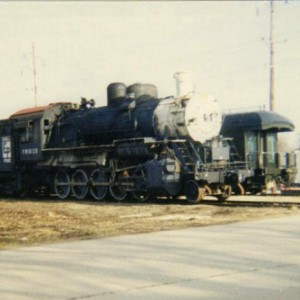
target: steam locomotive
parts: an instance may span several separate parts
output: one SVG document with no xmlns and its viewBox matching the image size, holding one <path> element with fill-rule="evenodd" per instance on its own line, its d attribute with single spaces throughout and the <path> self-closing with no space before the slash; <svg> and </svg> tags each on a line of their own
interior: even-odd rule
<svg viewBox="0 0 300 300">
<path fill-rule="evenodd" d="M 176 73 L 178 95 L 174 97 L 158 98 L 156 86 L 149 84 L 135 84 L 128 86 L 122 83 L 111 83 L 107 89 L 107 106 L 95 108 L 95 101 L 83 98 L 80 105 L 67 102 L 55 103 L 44 106 L 21 110 L 15 113 L 7 120 L 0 121 L 0 136 L 2 144 L 0 156 L 0 188 L 2 193 L 22 195 L 27 194 L 48 194 L 55 193 L 61 200 L 71 196 L 81 200 L 90 196 L 96 200 L 104 200 L 108 195 L 119 202 L 129 196 L 144 202 L 150 196 L 163 196 L 170 197 L 185 196 L 190 203 L 199 202 L 207 193 L 222 201 L 230 196 L 231 188 L 226 182 L 226 171 L 221 163 L 223 154 L 221 147 L 217 158 L 213 156 L 211 144 L 213 138 L 218 136 L 221 127 L 222 117 L 219 107 L 210 95 L 193 92 L 192 88 L 185 83 L 183 73 Z"/>
</svg>

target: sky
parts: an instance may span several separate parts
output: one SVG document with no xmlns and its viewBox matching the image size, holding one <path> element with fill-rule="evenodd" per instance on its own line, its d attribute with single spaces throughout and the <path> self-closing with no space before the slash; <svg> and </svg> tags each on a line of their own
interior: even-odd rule
<svg viewBox="0 0 300 300">
<path fill-rule="evenodd" d="M 98 107 L 106 104 L 106 86 L 112 82 L 123 82 L 128 85 L 138 82 L 156 84 L 160 97 L 176 94 L 176 87 L 173 75 L 180 70 L 194 73 L 198 92 L 207 92 L 215 97 L 224 112 L 264 108 L 269 109 L 269 54 L 270 8 L 269 1 L 217 1 L 165 2 L 161 1 L 91 2 L 6 2 L 0 2 L 0 80 L 1 102 L 0 118 L 5 119 L 19 109 L 35 106 L 32 47 L 34 43 L 35 55 L 37 95 L 37 105 L 43 105 L 59 101 L 70 101 L 79 103 L 81 97 L 94 98 Z M 274 1 L 274 57 L 275 79 L 275 111 L 289 118 L 296 126 L 296 131 L 300 133 L 300 84 L 300 1 Z"/>
</svg>

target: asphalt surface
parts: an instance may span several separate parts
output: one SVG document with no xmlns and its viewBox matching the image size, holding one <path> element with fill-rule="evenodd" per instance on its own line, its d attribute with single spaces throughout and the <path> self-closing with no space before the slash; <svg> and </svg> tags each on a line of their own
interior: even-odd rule
<svg viewBox="0 0 300 300">
<path fill-rule="evenodd" d="M 300 299 L 300 215 L 287 218 L 278 218 L 260 221 L 239 223 L 235 224 L 179 230 L 67 243 L 37 247 L 33 247 L 10 251 L 0 251 L 0 299 L 59 299 L 69 300 L 86 299 L 90 300 L 101 299 L 236 299 Z"/>
</svg>

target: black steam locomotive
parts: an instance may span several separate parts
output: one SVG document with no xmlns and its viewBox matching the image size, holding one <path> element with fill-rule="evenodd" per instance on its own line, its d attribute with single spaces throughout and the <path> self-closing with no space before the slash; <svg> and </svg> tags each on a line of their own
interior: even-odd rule
<svg viewBox="0 0 300 300">
<path fill-rule="evenodd" d="M 87 101 L 83 98 L 80 105 L 69 103 L 56 103 L 46 106 L 18 111 L 8 119 L 0 121 L 0 136 L 2 144 L 0 156 L 0 185 L 1 193 L 16 194 L 48 194 L 55 193 L 61 200 L 71 196 L 81 200 L 89 196 L 100 201 L 110 195 L 114 200 L 122 201 L 129 195 L 144 202 L 149 196 L 163 196 L 170 197 L 185 196 L 187 200 L 193 203 L 200 201 L 207 193 L 223 201 L 230 196 L 231 188 L 226 182 L 227 172 L 223 165 L 222 147 L 218 157 L 213 157 L 211 145 L 209 140 L 218 135 L 221 125 L 221 113 L 215 101 L 209 95 L 191 92 L 181 93 L 178 97 L 157 98 L 157 88 L 150 84 L 135 84 L 127 87 L 122 83 L 113 83 L 108 86 L 108 106 L 96 108 L 94 100 Z"/>
</svg>

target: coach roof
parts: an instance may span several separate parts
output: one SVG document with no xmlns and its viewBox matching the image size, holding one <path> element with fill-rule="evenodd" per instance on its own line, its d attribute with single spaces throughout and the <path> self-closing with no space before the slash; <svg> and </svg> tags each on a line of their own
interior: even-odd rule
<svg viewBox="0 0 300 300">
<path fill-rule="evenodd" d="M 247 130 L 251 131 L 256 130 L 275 130 L 279 132 L 286 132 L 294 130 L 294 124 L 288 119 L 274 112 L 264 111 L 258 111 L 254 112 L 240 113 L 233 114 L 229 114 L 225 115 L 222 127 L 220 133 L 225 135 L 227 132 L 231 132 L 241 130 Z"/>
</svg>

